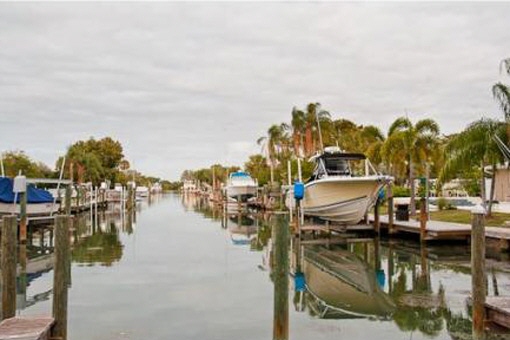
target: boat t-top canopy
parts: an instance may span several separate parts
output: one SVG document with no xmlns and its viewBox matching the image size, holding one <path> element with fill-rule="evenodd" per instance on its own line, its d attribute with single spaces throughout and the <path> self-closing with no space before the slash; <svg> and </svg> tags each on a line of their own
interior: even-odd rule
<svg viewBox="0 0 510 340">
<path fill-rule="evenodd" d="M 241 171 L 236 171 L 238 172 L 231 173 L 230 177 L 231 176 L 233 178 L 250 177 L 248 173 Z"/>
</svg>

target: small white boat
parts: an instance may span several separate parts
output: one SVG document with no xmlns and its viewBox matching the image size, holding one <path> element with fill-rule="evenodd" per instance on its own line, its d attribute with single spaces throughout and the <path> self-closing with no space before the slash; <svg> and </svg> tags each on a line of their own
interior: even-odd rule
<svg viewBox="0 0 510 340">
<path fill-rule="evenodd" d="M 226 195 L 229 201 L 240 202 L 247 202 L 251 198 L 257 195 L 258 184 L 247 172 L 238 171 L 229 175 L 226 185 L 225 190 Z"/>
<path fill-rule="evenodd" d="M 315 216 L 328 221 L 332 221 L 342 224 L 356 224 L 360 222 L 368 211 L 374 204 L 381 189 L 392 177 L 378 174 L 373 168 L 370 175 L 371 166 L 365 155 L 357 153 L 344 153 L 337 147 L 327 147 L 323 153 L 315 156 L 310 159 L 316 162 L 316 167 L 312 176 L 305 186 L 305 194 L 302 203 L 304 215 Z M 356 161 L 364 161 L 364 169 L 360 168 L 359 163 L 357 169 L 350 164 Z M 356 175 L 356 171 L 363 173 Z"/>
<path fill-rule="evenodd" d="M 149 188 L 145 186 L 139 186 L 137 187 L 136 188 L 136 196 L 141 198 L 146 197 L 148 197 L 149 193 Z"/>
<path fill-rule="evenodd" d="M 40 189 L 31 184 L 28 184 L 26 189 L 27 201 L 27 216 L 42 216 L 57 212 L 59 206 L 54 203 L 54 198 L 51 193 L 46 190 Z M 19 199 L 20 197 L 13 192 L 13 179 L 5 177 L 0 177 L 0 215 L 5 214 L 20 214 L 20 208 Z"/>
</svg>

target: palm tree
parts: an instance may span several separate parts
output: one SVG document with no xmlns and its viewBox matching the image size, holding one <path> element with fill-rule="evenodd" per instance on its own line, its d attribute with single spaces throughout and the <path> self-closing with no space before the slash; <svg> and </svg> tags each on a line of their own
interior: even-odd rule
<svg viewBox="0 0 510 340">
<path fill-rule="evenodd" d="M 292 118 L 291 122 L 294 154 L 298 157 L 302 156 L 303 137 L 306 123 L 304 111 L 298 110 L 295 106 L 292 111 Z"/>
<path fill-rule="evenodd" d="M 481 119 L 472 123 L 463 131 L 452 138 L 446 147 L 446 151 L 447 159 L 439 177 L 440 182 L 444 182 L 455 177 L 459 174 L 474 168 L 478 168 L 480 172 L 480 190 L 482 201 L 485 207 L 485 167 L 491 164 L 493 177 L 489 199 L 488 210 L 487 214 L 490 216 L 492 208 L 492 202 L 494 197 L 496 165 L 503 161 L 503 157 L 496 143 L 493 138 L 496 135 L 506 142 L 505 123 L 496 120 L 488 119 Z"/>
<path fill-rule="evenodd" d="M 389 128 L 388 137 L 384 143 L 383 152 L 386 159 L 389 164 L 400 163 L 395 165 L 400 167 L 404 164 L 407 169 L 408 179 L 411 190 L 410 205 L 410 212 L 413 217 L 416 213 L 415 197 L 416 193 L 414 181 L 415 177 L 414 170 L 415 166 L 424 167 L 424 163 L 428 161 L 434 149 L 438 146 L 439 128 L 438 124 L 432 119 L 424 119 L 419 121 L 414 124 L 406 117 L 400 117 L 395 120 Z"/>
<path fill-rule="evenodd" d="M 318 126 L 317 121 L 319 122 L 329 120 L 330 116 L 329 112 L 320 109 L 320 103 L 311 103 L 307 105 L 305 116 L 306 125 L 305 123 L 305 155 L 308 156 L 312 155 L 316 149 L 316 143 L 318 138 L 322 138 L 319 131 L 316 130 Z"/>
<path fill-rule="evenodd" d="M 507 137 L 510 141 L 510 88 L 502 83 L 499 82 L 492 86 L 492 92 L 494 97 L 498 100 L 503 111 L 504 115 L 507 125 L 507 132 L 506 130 Z M 506 73 L 510 75 L 510 58 L 503 60 L 500 65 L 500 73 L 504 67 Z"/>
<path fill-rule="evenodd" d="M 382 163 L 382 149 L 385 141 L 385 137 L 381 131 L 378 127 L 371 125 L 363 127 L 359 134 L 361 138 L 360 143 L 362 150 L 359 150 L 366 154 L 373 164 L 378 165 Z"/>
<path fill-rule="evenodd" d="M 290 142 L 289 144 L 288 139 L 287 131 L 290 127 L 285 123 L 278 124 L 280 125 L 275 124 L 270 127 L 267 132 L 267 136 L 260 137 L 257 141 L 257 143 L 265 148 L 270 167 L 271 167 L 271 185 L 274 181 L 274 168 L 277 164 L 278 158 L 281 154 L 287 155 L 289 151 Z"/>
</svg>

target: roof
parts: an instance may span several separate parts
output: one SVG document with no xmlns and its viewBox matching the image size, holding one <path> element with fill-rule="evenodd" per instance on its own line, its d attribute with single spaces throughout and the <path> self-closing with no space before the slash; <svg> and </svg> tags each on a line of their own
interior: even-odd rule
<svg viewBox="0 0 510 340">
<path fill-rule="evenodd" d="M 314 156 L 310 158 L 311 162 L 312 160 L 314 161 L 318 159 L 322 159 L 341 158 L 349 161 L 352 160 L 364 160 L 367 158 L 364 154 L 360 153 L 355 153 L 335 152 L 324 152 L 326 153 L 319 154 Z"/>
</svg>

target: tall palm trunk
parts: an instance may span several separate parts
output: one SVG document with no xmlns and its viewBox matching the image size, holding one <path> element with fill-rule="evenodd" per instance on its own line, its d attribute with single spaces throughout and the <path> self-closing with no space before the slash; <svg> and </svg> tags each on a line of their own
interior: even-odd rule
<svg viewBox="0 0 510 340">
<path fill-rule="evenodd" d="M 309 124 L 311 123 L 307 123 L 305 134 L 305 154 L 307 157 L 311 155 L 312 154 L 313 144 L 312 126 Z"/>
<path fill-rule="evenodd" d="M 294 152 L 297 157 L 299 156 L 299 151 L 301 138 L 301 134 L 299 131 L 295 131 L 293 135 L 293 142 Z"/>
</svg>

